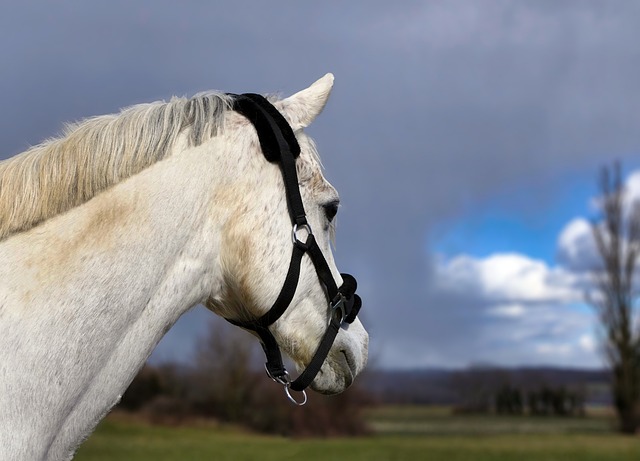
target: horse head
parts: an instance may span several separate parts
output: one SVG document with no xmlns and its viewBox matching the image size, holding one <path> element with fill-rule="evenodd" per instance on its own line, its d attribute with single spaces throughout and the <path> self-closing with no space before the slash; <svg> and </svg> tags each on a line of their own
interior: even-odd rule
<svg viewBox="0 0 640 461">
<path fill-rule="evenodd" d="M 333 85 L 333 76 L 328 74 L 309 87 L 287 98 L 270 103 L 256 95 L 235 96 L 237 111 L 228 114 L 224 134 L 228 139 L 228 154 L 238 167 L 216 191 L 216 206 L 225 208 L 226 218 L 221 226 L 219 263 L 222 271 L 222 284 L 205 303 L 209 309 L 256 334 L 260 339 L 267 355 L 267 373 L 288 388 L 291 383 L 278 358 L 281 347 L 294 362 L 299 371 L 315 366 L 318 370 L 302 372 L 314 390 L 327 394 L 342 393 L 365 366 L 367 359 L 368 335 L 356 316 L 360 301 L 355 293 L 355 279 L 339 274 L 331 250 L 339 201 L 337 190 L 325 179 L 314 143 L 303 131 L 323 110 Z M 293 382 L 292 390 L 303 390 L 307 383 Z"/>
</svg>

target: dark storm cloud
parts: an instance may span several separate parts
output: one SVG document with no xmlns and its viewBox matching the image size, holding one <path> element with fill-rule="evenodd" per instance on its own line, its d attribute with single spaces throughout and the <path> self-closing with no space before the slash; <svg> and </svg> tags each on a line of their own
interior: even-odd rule
<svg viewBox="0 0 640 461">
<path fill-rule="evenodd" d="M 539 213 L 553 198 L 555 190 L 544 181 L 566 172 L 593 172 L 596 165 L 612 156 L 622 157 L 640 151 L 640 132 L 637 128 L 640 105 L 640 6 L 633 2 L 391 2 L 299 4 L 254 2 L 111 2 L 99 4 L 70 1 L 36 6 L 20 3 L 0 7 L 0 96 L 0 137 L 5 158 L 59 131 L 62 122 L 113 111 L 130 104 L 210 89 L 292 93 L 329 71 L 336 74 L 336 87 L 325 113 L 309 130 L 319 145 L 328 176 L 340 191 L 344 205 L 339 220 L 337 259 L 342 268 L 358 273 L 367 304 L 363 314 L 371 326 L 374 353 L 383 365 L 411 365 L 417 355 L 432 357 L 432 363 L 464 363 L 478 355 L 495 353 L 500 346 L 483 340 L 481 332 L 499 328 L 495 320 L 483 314 L 483 302 L 439 292 L 432 282 L 436 260 L 427 250 L 434 226 L 450 221 L 499 194 L 525 187 L 531 190 L 532 201 L 512 205 Z M 174 346 L 188 344 L 199 312 L 186 319 L 168 338 Z"/>
</svg>

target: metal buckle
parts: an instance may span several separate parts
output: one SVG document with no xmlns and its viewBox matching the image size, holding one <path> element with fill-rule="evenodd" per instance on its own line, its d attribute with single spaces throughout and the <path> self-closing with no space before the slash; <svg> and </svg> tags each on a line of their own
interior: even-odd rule
<svg viewBox="0 0 640 461">
<path fill-rule="evenodd" d="M 290 390 L 291 380 L 288 373 L 285 369 L 283 376 L 274 377 L 269 371 L 265 363 L 265 371 L 268 377 L 270 378 L 275 382 L 280 384 L 284 386 L 285 393 L 289 401 L 298 406 L 302 406 L 306 404 L 307 400 L 307 395 L 304 389 L 301 391 L 303 398 L 301 402 L 298 401 L 291 395 Z"/>
<path fill-rule="evenodd" d="M 284 374 L 281 376 L 273 376 L 270 372 L 267 367 L 267 365 L 265 362 L 265 371 L 268 377 L 274 381 L 285 386 L 290 385 L 291 380 L 290 380 L 288 372 L 284 369 Z"/>
<path fill-rule="evenodd" d="M 347 299 L 342 293 L 338 292 L 338 293 L 334 299 L 330 304 L 331 311 L 331 315 L 329 320 L 329 324 L 331 324 L 335 312 L 340 309 L 341 318 L 339 322 L 341 326 L 347 315 L 346 311 L 346 307 Z"/>
</svg>

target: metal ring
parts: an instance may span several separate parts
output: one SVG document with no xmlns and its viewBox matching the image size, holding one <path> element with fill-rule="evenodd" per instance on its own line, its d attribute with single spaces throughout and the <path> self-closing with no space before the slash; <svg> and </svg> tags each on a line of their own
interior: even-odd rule
<svg viewBox="0 0 640 461">
<path fill-rule="evenodd" d="M 306 223 L 299 226 L 298 224 L 294 224 L 292 230 L 292 240 L 293 244 L 300 244 L 305 245 L 307 240 L 309 236 L 313 234 L 312 230 L 309 224 L 307 223 Z M 302 229 L 306 230 L 307 234 L 307 238 L 303 243 L 299 238 L 298 240 L 297 234 L 298 230 L 300 230 Z"/>
<path fill-rule="evenodd" d="M 307 396 L 305 390 L 302 390 L 301 392 L 303 396 L 303 401 L 299 402 L 293 397 L 292 396 L 289 389 L 289 386 L 284 386 L 286 395 L 289 400 L 294 404 L 298 406 L 302 406 L 306 404 L 307 400 Z"/>
</svg>

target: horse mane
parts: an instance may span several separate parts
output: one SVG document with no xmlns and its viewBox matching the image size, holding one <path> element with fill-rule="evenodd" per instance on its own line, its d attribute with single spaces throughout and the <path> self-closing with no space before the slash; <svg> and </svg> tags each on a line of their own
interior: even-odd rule
<svg viewBox="0 0 640 461">
<path fill-rule="evenodd" d="M 170 101 L 136 105 L 123 110 L 118 114 L 98 116 L 66 126 L 62 136 L 48 140 L 12 158 L 0 162 L 0 241 L 15 233 L 25 231 L 52 217 L 84 203 L 106 189 L 137 173 L 170 155 L 177 138 L 185 129 L 189 128 L 188 141 L 191 146 L 196 146 L 216 135 L 222 127 L 224 113 L 231 107 L 231 97 L 218 93 L 202 93 L 190 98 L 174 98 Z"/>
</svg>

